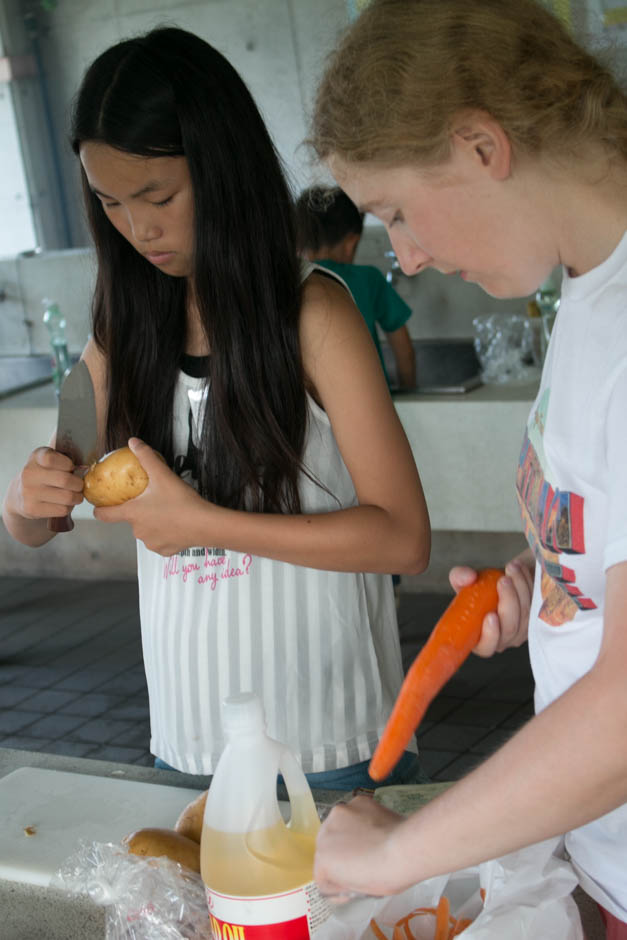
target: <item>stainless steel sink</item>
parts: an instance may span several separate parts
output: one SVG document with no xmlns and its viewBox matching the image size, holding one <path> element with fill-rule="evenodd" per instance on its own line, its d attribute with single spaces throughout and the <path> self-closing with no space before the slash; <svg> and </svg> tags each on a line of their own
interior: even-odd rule
<svg viewBox="0 0 627 940">
<path fill-rule="evenodd" d="M 398 386 L 398 378 L 396 364 L 390 345 L 385 343 L 381 344 L 386 369 L 390 378 L 392 391 L 399 394 L 405 391 L 415 391 L 426 394 L 462 394 L 482 384 L 480 364 L 475 351 L 472 339 L 453 339 L 443 338 L 413 340 L 416 359 L 416 368 L 417 384 L 414 390 L 401 390 Z"/>
</svg>

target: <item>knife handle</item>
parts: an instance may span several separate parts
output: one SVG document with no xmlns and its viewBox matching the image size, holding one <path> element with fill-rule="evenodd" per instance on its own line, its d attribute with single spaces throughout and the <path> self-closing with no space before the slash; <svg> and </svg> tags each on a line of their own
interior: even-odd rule
<svg viewBox="0 0 627 940">
<path fill-rule="evenodd" d="M 74 522 L 69 514 L 65 517 L 55 517 L 48 519 L 48 530 L 56 533 L 67 532 L 71 531 L 74 527 Z"/>
</svg>

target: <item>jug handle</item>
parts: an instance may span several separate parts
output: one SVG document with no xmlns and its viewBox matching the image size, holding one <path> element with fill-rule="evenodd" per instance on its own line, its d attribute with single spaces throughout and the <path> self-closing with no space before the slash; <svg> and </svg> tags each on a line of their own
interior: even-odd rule
<svg viewBox="0 0 627 940">
<path fill-rule="evenodd" d="M 315 834 L 320 826 L 320 822 L 308 781 L 300 765 L 292 753 L 288 750 L 283 750 L 280 760 L 279 768 L 284 780 L 290 801 L 291 815 L 289 826 L 290 830 L 299 832 Z"/>
</svg>

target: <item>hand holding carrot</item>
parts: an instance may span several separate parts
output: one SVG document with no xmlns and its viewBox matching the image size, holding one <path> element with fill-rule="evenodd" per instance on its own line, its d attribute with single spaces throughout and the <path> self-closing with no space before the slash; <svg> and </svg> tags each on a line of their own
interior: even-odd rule
<svg viewBox="0 0 627 940">
<path fill-rule="evenodd" d="M 529 613 L 533 591 L 533 576 L 535 560 L 531 551 L 527 550 L 509 562 L 505 568 L 505 577 L 498 582 L 498 608 L 484 616 L 480 638 L 472 652 L 481 657 L 487 658 L 506 649 L 522 645 L 527 639 Z M 451 569 L 449 579 L 452 587 L 457 593 L 464 587 L 474 583 L 478 573 L 472 568 L 465 566 L 458 566 Z"/>
<path fill-rule="evenodd" d="M 369 765 L 369 776 L 376 781 L 381 781 L 391 773 L 416 730 L 432 700 L 479 643 L 486 615 L 497 610 L 499 600 L 497 585 L 504 573 L 502 569 L 491 569 L 480 570 L 472 582 L 462 586 L 438 621 L 424 646 L 408 671 L 381 738 Z"/>
</svg>

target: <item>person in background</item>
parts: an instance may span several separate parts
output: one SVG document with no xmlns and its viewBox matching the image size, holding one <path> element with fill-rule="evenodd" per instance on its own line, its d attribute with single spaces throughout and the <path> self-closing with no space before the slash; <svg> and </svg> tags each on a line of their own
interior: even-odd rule
<svg viewBox="0 0 627 940">
<path fill-rule="evenodd" d="M 298 244 L 301 254 L 309 260 L 317 263 L 339 275 L 348 287 L 368 326 L 381 360 L 389 385 L 390 379 L 385 365 L 377 327 L 383 331 L 394 356 L 398 386 L 402 389 L 413 389 L 416 385 L 415 351 L 406 323 L 412 313 L 411 309 L 388 282 L 378 268 L 370 265 L 356 265 L 354 261 L 363 230 L 363 215 L 345 193 L 339 188 L 317 186 L 303 190 L 296 203 Z"/>
<path fill-rule="evenodd" d="M 374 0 L 351 27 L 333 55 L 319 87 L 312 132 L 313 147 L 360 210 L 373 212 L 383 221 L 403 271 L 410 276 L 430 267 L 445 273 L 456 271 L 497 298 L 524 297 L 534 292 L 556 266 L 562 265 L 561 299 L 537 393 L 522 440 L 515 484 L 529 550 L 508 562 L 498 586 L 498 610 L 486 616 L 476 653 L 487 656 L 527 641 L 535 680 L 535 716 L 486 761 L 406 820 L 363 798 L 333 810 L 321 828 L 314 873 L 324 891 L 385 894 L 441 873 L 457 870 L 560 834 L 583 887 L 600 905 L 609 938 L 627 938 L 627 433 L 627 97 L 608 68 L 580 46 L 561 22 L 535 0 Z M 449 573 L 454 590 L 475 581 L 476 571 L 460 565 Z"/>
<path fill-rule="evenodd" d="M 93 513 L 102 523 L 128 523 L 137 541 L 141 628 L 150 705 L 151 749 L 158 762 L 191 774 L 212 774 L 223 748 L 220 708 L 224 696 L 252 690 L 262 698 L 269 733 L 293 749 L 312 785 L 342 789 L 371 784 L 366 769 L 403 678 L 389 565 L 404 573 L 424 570 L 431 550 L 429 521 L 419 476 L 363 319 L 343 286 L 303 264 L 297 255 L 293 203 L 274 146 L 247 87 L 229 62 L 209 44 L 185 30 L 165 27 L 111 46 L 89 66 L 76 99 L 72 132 L 98 264 L 93 307 L 93 335 L 82 354 L 93 379 L 103 452 L 129 443 L 150 478 L 140 497 Z M 37 547 L 50 539 L 46 518 L 64 515 L 83 499 L 81 478 L 53 445 L 36 449 L 8 489 L 2 513 L 8 531 L 20 542 Z M 415 745 L 407 751 L 396 781 L 423 780 Z"/>
</svg>

